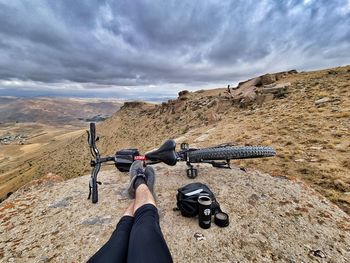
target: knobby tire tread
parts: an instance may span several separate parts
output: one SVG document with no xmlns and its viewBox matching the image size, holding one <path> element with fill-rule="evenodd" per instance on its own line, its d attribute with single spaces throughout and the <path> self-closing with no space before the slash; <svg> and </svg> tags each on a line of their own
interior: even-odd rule
<svg viewBox="0 0 350 263">
<path fill-rule="evenodd" d="M 275 155 L 276 153 L 274 149 L 270 147 L 260 146 L 225 146 L 227 147 L 205 148 L 189 152 L 189 158 L 190 162 L 199 162 L 202 160 L 223 160 L 240 159 L 253 158 L 270 157 Z"/>
</svg>

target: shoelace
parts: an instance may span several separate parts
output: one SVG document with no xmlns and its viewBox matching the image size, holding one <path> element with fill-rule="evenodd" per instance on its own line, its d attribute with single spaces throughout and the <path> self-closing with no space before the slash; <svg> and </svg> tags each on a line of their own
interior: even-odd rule
<svg viewBox="0 0 350 263">
<path fill-rule="evenodd" d="M 137 168 L 136 173 L 138 176 L 141 175 L 145 175 L 145 174 L 142 168 Z"/>
<path fill-rule="evenodd" d="M 142 177 L 145 181 L 146 183 L 147 181 L 147 176 L 145 174 L 144 170 L 141 168 L 137 168 L 136 172 L 136 176 L 138 177 Z"/>
</svg>

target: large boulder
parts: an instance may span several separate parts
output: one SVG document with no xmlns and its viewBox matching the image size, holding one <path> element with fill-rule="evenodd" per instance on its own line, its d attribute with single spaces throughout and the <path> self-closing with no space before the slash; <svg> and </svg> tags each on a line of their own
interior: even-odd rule
<svg viewBox="0 0 350 263">
<path fill-rule="evenodd" d="M 257 95 L 256 90 L 259 89 L 255 86 L 248 86 L 250 87 L 236 89 L 232 92 L 234 105 L 235 104 L 237 104 L 241 107 L 245 107 L 251 104 L 255 101 Z"/>
<path fill-rule="evenodd" d="M 288 88 L 290 87 L 290 83 L 282 83 L 278 84 L 274 83 L 272 84 L 266 85 L 256 91 L 257 93 L 257 103 L 260 104 L 271 100 L 277 98 L 283 98 L 287 97 L 288 93 Z"/>
<path fill-rule="evenodd" d="M 186 95 L 190 94 L 189 93 L 189 91 L 188 90 L 184 90 L 182 91 L 181 91 L 178 93 L 179 97 Z"/>
<path fill-rule="evenodd" d="M 274 74 L 266 74 L 262 76 L 261 77 L 261 83 L 262 85 L 266 85 L 274 83 L 276 80 L 276 75 Z"/>
<path fill-rule="evenodd" d="M 243 89 L 248 88 L 252 86 L 259 86 L 263 85 L 261 83 L 261 77 L 255 77 L 257 78 L 250 79 L 246 81 L 244 81 L 239 83 L 237 89 Z"/>
</svg>

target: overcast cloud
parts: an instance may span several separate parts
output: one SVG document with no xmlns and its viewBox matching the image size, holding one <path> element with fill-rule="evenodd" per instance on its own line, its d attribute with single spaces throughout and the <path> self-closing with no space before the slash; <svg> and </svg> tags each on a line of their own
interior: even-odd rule
<svg viewBox="0 0 350 263">
<path fill-rule="evenodd" d="M 303 70 L 316 69 L 350 64 L 350 0 L 288 0 L 263 0 L 259 1 L 239 0 L 234 1 L 224 0 L 180 0 L 176 1 L 156 0 L 151 1 L 133 0 L 89 0 L 81 1 L 0 0 L 0 95 L 44 95 L 92 97 L 105 96 L 115 96 L 121 98 L 148 98 L 172 96 L 182 89 L 198 89 L 232 84 L 258 74 L 292 69 Z"/>
</svg>

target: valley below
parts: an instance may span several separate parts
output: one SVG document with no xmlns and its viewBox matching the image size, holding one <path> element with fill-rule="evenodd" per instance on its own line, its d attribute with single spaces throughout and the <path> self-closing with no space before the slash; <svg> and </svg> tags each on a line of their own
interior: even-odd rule
<svg viewBox="0 0 350 263">
<path fill-rule="evenodd" d="M 44 149 L 55 149 L 60 142 L 63 142 L 70 138 L 74 138 L 83 134 L 89 121 L 102 121 L 117 111 L 122 103 L 119 101 L 106 101 L 95 99 L 33 98 L 0 97 L 0 199 L 4 199 L 13 193 L 17 189 L 31 180 L 36 177 L 36 160 L 44 155 Z"/>
<path fill-rule="evenodd" d="M 35 168 L 35 160 L 42 155 L 42 149 L 54 147 L 59 142 L 72 137 L 82 134 L 82 124 L 74 126 L 75 125 L 65 125 L 55 126 L 46 124 L 30 123 L 12 123 L 10 124 L 4 124 L 0 125 L 1 142 L 0 151 L 0 193 L 3 198 L 7 197 L 20 186 L 28 182 L 35 176 L 35 172 L 31 173 L 30 172 L 33 165 Z M 30 174 L 23 178 L 19 175 L 24 172 Z"/>
</svg>

